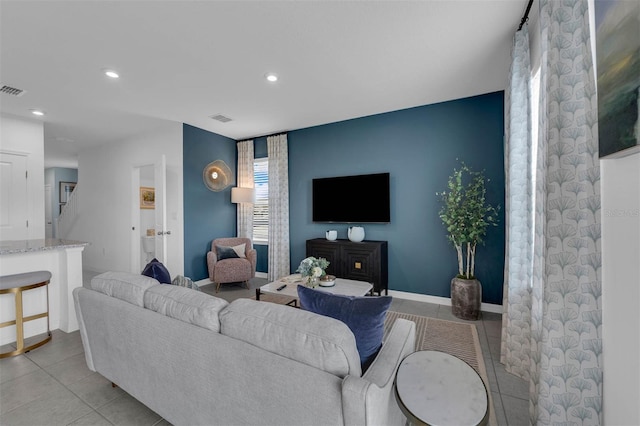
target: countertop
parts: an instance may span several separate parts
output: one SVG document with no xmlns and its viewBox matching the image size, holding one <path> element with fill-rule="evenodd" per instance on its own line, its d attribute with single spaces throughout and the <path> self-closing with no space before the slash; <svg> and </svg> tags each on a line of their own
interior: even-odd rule
<svg viewBox="0 0 640 426">
<path fill-rule="evenodd" d="M 48 239 L 13 240 L 7 241 L 0 241 L 0 255 L 15 254 L 37 252 L 70 248 L 75 247 L 84 247 L 90 244 L 87 242 L 52 238 Z"/>
</svg>

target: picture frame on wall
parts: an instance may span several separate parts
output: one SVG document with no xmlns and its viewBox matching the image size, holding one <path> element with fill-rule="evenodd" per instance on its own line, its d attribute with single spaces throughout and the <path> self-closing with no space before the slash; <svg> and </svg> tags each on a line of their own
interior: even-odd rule
<svg viewBox="0 0 640 426">
<path fill-rule="evenodd" d="M 637 24 L 640 17 L 640 3 L 636 1 L 615 0 L 595 1 L 596 44 L 598 108 L 599 158 L 618 158 L 640 152 L 640 135 L 637 127 L 640 120 L 640 41 Z"/>
<path fill-rule="evenodd" d="M 59 185 L 59 202 L 62 204 L 66 204 L 68 201 L 77 183 L 75 182 L 65 182 L 61 181 Z"/>
<path fill-rule="evenodd" d="M 140 209 L 155 209 L 155 188 L 151 187 L 140 187 Z"/>
</svg>

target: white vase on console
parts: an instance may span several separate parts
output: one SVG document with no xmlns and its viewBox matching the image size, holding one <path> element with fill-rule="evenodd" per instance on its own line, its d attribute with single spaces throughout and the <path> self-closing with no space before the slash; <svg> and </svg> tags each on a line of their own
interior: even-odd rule
<svg viewBox="0 0 640 426">
<path fill-rule="evenodd" d="M 365 236 L 365 232 L 363 227 L 355 226 L 348 228 L 348 237 L 350 241 L 355 242 L 360 242 L 364 240 Z"/>
<path fill-rule="evenodd" d="M 327 230 L 326 233 L 326 239 L 330 241 L 335 241 L 337 238 L 337 231 L 335 230 Z"/>
</svg>

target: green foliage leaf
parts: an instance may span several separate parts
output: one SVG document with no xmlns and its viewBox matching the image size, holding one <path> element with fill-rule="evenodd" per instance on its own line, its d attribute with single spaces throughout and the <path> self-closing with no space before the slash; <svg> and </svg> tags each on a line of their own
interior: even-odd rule
<svg viewBox="0 0 640 426">
<path fill-rule="evenodd" d="M 488 226 L 497 226 L 500 206 L 495 207 L 487 203 L 484 172 L 472 171 L 463 161 L 460 168 L 454 169 L 453 174 L 449 177 L 447 185 L 448 190 L 437 194 L 441 199 L 442 207 L 438 214 L 448 233 L 448 239 L 456 246 L 465 245 L 469 243 L 474 246 L 478 243 L 482 243 Z M 474 253 L 471 257 L 473 262 Z"/>
</svg>

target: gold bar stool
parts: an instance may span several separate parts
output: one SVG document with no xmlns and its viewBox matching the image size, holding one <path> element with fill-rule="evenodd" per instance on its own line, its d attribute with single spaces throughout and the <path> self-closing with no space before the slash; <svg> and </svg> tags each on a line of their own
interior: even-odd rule
<svg viewBox="0 0 640 426">
<path fill-rule="evenodd" d="M 52 339 L 49 322 L 49 299 L 48 286 L 51 276 L 50 271 L 37 271 L 33 272 L 0 276 L 0 294 L 6 294 L 13 293 L 15 297 L 15 305 L 16 319 L 11 321 L 0 323 L 0 328 L 16 325 L 16 350 L 2 353 L 0 353 L 0 358 L 10 357 L 24 353 L 41 346 L 48 342 Z M 23 313 L 22 292 L 36 288 L 46 286 L 47 298 L 47 308 L 46 312 L 26 317 L 23 317 Z M 27 347 L 24 346 L 24 332 L 23 323 L 45 317 L 47 318 L 47 336 L 43 339 Z"/>
</svg>

